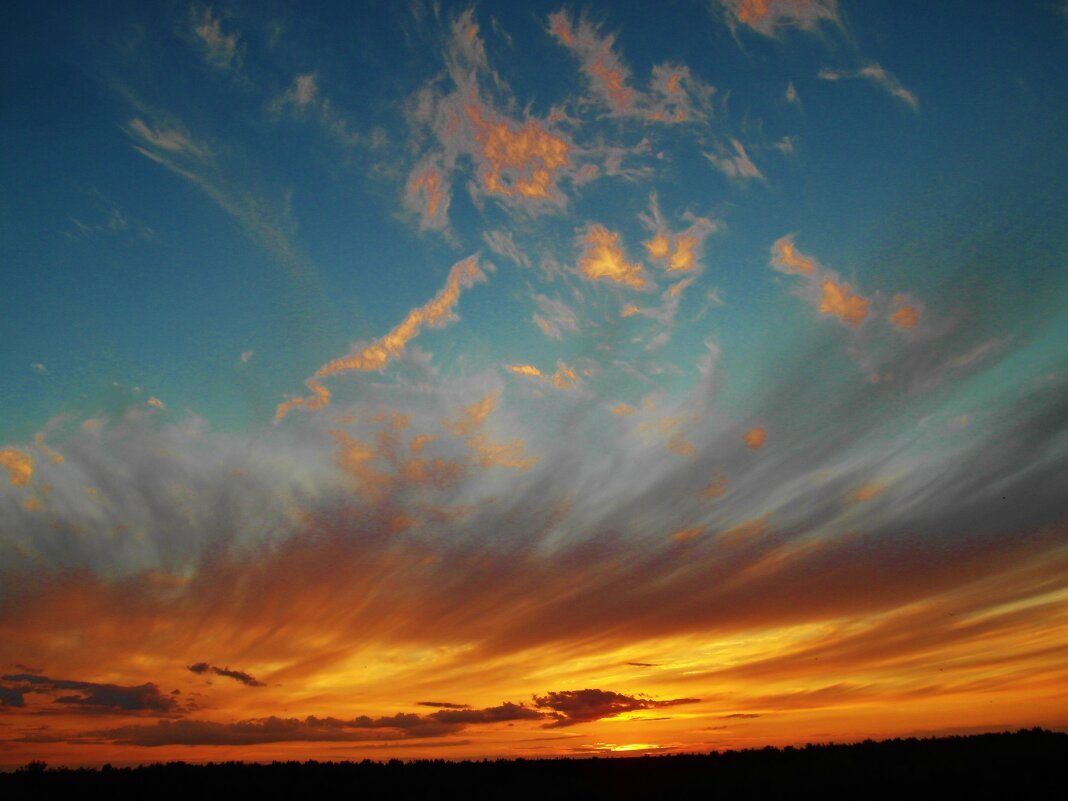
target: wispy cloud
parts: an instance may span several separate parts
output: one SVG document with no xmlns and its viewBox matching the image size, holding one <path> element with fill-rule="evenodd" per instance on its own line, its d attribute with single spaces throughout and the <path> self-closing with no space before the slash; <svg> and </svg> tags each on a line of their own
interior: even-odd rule
<svg viewBox="0 0 1068 801">
<path fill-rule="evenodd" d="M 832 81 L 861 78 L 870 81 L 910 107 L 914 111 L 919 111 L 919 101 L 915 94 L 903 86 L 898 79 L 877 63 L 870 63 L 856 70 L 838 70 L 823 66 L 818 73 L 818 77 L 823 80 Z"/>
<path fill-rule="evenodd" d="M 357 349 L 349 355 L 324 364 L 306 383 L 313 395 L 305 398 L 293 398 L 279 405 L 275 418 L 276 422 L 282 420 L 288 412 L 296 408 L 314 412 L 330 404 L 331 394 L 322 384 L 322 379 L 341 373 L 354 371 L 361 372 L 382 370 L 393 360 L 401 355 L 410 341 L 420 333 L 423 327 L 440 328 L 458 319 L 454 311 L 463 290 L 487 279 L 475 256 L 454 264 L 442 290 L 430 301 L 424 305 L 411 310 L 400 324 L 379 340 Z"/>
<path fill-rule="evenodd" d="M 667 63 L 654 66 L 646 90 L 639 90 L 631 85 L 630 72 L 615 48 L 615 36 L 601 33 L 599 27 L 583 17 L 576 23 L 567 11 L 562 10 L 548 15 L 548 29 L 558 42 L 578 58 L 597 102 L 607 107 L 611 116 L 632 117 L 648 122 L 667 124 L 705 121 L 710 113 L 710 101 L 715 89 L 694 77 L 687 66 Z"/>
<path fill-rule="evenodd" d="M 812 32 L 823 23 L 839 23 L 837 0 L 716 0 L 726 13 L 728 22 L 732 27 L 743 25 L 760 34 L 771 37 L 791 28 Z"/>
<path fill-rule="evenodd" d="M 751 180 L 763 180 L 764 176 L 751 160 L 742 143 L 735 139 L 730 139 L 731 148 L 722 147 L 715 153 L 705 152 L 705 156 L 715 168 L 731 179 L 742 181 Z"/>
<path fill-rule="evenodd" d="M 313 279 L 315 269 L 295 245 L 296 227 L 287 202 L 273 203 L 254 193 L 249 188 L 230 178 L 210 147 L 194 138 L 174 116 L 160 115 L 160 122 L 146 122 L 140 116 L 132 118 L 124 128 L 137 152 L 193 184 L 221 208 L 237 220 L 251 238 L 273 256 L 294 278 Z"/>
<path fill-rule="evenodd" d="M 190 11 L 192 34 L 202 51 L 205 59 L 211 66 L 221 70 L 226 70 L 240 66 L 241 52 L 238 33 L 234 32 L 226 33 L 223 28 L 222 20 L 216 16 L 210 6 L 191 6 Z"/>
</svg>

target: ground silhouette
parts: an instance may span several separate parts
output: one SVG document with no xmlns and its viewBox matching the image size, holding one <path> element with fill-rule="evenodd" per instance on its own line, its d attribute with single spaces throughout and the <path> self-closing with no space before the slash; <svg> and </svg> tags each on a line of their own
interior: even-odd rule
<svg viewBox="0 0 1068 801">
<path fill-rule="evenodd" d="M 74 798 L 76 793 L 105 797 L 227 797 L 436 798 L 602 798 L 729 799 L 779 797 L 805 791 L 835 796 L 884 797 L 902 792 L 947 793 L 955 797 L 1041 797 L 1064 785 L 1064 770 L 1068 763 L 1068 735 L 1037 728 L 1003 733 L 919 739 L 903 739 L 664 756 L 457 761 L 425 760 L 376 762 L 162 763 L 131 768 L 53 769 L 38 761 L 0 776 L 0 795 L 7 798 Z"/>
</svg>

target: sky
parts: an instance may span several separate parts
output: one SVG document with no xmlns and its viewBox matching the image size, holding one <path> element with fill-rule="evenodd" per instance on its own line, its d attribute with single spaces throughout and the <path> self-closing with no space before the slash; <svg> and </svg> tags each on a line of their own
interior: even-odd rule
<svg viewBox="0 0 1068 801">
<path fill-rule="evenodd" d="M 24 3 L 6 7 L 0 43 L 0 766 L 227 760 L 502 757 L 683 752 L 1030 727 L 1068 728 L 1068 116 L 1068 6 L 1057 2 L 1004 3 L 822 0 L 677 0 L 660 4 L 412 3 Z"/>
</svg>

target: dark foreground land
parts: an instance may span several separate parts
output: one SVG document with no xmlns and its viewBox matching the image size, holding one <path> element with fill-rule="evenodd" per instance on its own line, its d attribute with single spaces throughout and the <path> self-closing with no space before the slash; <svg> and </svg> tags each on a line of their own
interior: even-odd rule
<svg viewBox="0 0 1068 801">
<path fill-rule="evenodd" d="M 0 776 L 0 798 L 162 797 L 198 799 L 256 797 L 394 799 L 427 798 L 666 798 L 777 798 L 812 792 L 825 796 L 863 798 L 936 793 L 950 797 L 1063 798 L 1068 786 L 1068 734 L 1036 729 L 1007 733 L 925 739 L 901 739 L 845 745 L 836 744 L 653 757 L 514 760 L 448 762 L 443 760 L 371 762 L 180 763 L 154 764 L 135 768 L 49 769 L 37 762 Z"/>
</svg>

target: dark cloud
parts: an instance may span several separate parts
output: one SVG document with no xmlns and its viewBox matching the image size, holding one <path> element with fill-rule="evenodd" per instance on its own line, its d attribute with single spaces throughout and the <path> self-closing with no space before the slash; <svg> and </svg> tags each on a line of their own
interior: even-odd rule
<svg viewBox="0 0 1068 801">
<path fill-rule="evenodd" d="M 494 707 L 472 709 L 445 702 L 420 702 L 427 706 L 448 706 L 428 715 L 405 713 L 375 717 L 363 715 L 351 719 L 311 716 L 302 719 L 271 716 L 227 723 L 191 719 L 160 720 L 154 725 L 129 725 L 70 734 L 26 735 L 21 742 L 87 742 L 150 747 L 169 745 L 250 745 L 284 742 L 341 742 L 394 741 L 439 738 L 459 732 L 469 726 L 519 721 L 552 721 L 545 727 L 555 728 L 591 721 L 625 712 L 691 703 L 699 700 L 686 698 L 658 701 L 597 689 L 554 692 L 534 698 L 535 706 L 506 702 Z"/>
<path fill-rule="evenodd" d="M 721 716 L 721 719 L 749 719 L 758 718 L 762 716 L 761 714 L 753 713 L 735 713 Z"/>
<path fill-rule="evenodd" d="M 460 704 L 448 702 L 425 701 L 421 701 L 416 704 L 422 706 L 445 709 L 469 709 L 469 704 Z"/>
<path fill-rule="evenodd" d="M 681 698 L 662 701 L 637 697 L 600 689 L 585 689 L 566 691 L 552 691 L 544 696 L 534 696 L 534 702 L 538 707 L 550 709 L 549 716 L 556 720 L 547 727 L 552 728 L 568 726 L 614 716 L 622 713 L 699 702 L 697 698 Z"/>
<path fill-rule="evenodd" d="M 24 707 L 24 702 L 23 693 L 16 689 L 0 686 L 0 706 L 11 707 Z"/>
<path fill-rule="evenodd" d="M 7 688 L 8 692 L 17 694 L 21 705 L 21 695 L 28 692 L 43 693 L 56 693 L 60 691 L 75 691 L 75 694 L 57 696 L 53 702 L 81 707 L 93 711 L 108 711 L 129 712 L 144 711 L 162 713 L 175 711 L 178 705 L 174 699 L 162 694 L 155 683 L 147 683 L 137 686 L 127 686 L 58 679 L 32 674 L 11 674 L 2 676 L 0 680 L 16 685 Z"/>
<path fill-rule="evenodd" d="M 222 668 L 211 665 L 205 662 L 198 662 L 188 666 L 188 670 L 195 673 L 200 674 L 212 673 L 217 675 L 234 679 L 248 686 L 255 687 L 266 686 L 250 674 L 246 672 L 238 670 L 233 670 L 228 667 Z"/>
<path fill-rule="evenodd" d="M 481 709 L 470 709 L 460 710 L 448 709 L 432 713 L 431 717 L 443 723 L 456 724 L 468 724 L 489 723 L 520 720 L 536 720 L 545 718 L 545 714 L 527 706 L 508 702 L 498 706 Z"/>
</svg>

